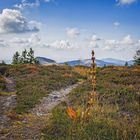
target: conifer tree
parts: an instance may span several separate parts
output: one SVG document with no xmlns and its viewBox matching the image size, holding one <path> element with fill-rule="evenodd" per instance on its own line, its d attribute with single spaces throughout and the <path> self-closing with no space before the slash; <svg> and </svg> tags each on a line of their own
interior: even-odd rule
<svg viewBox="0 0 140 140">
<path fill-rule="evenodd" d="M 20 55 L 18 51 L 14 54 L 13 58 L 13 62 L 11 63 L 15 64 L 19 64 L 20 62 L 20 56 L 19 58 Z"/>
<path fill-rule="evenodd" d="M 140 49 L 136 51 L 136 56 L 135 54 L 134 58 L 135 65 L 140 65 Z"/>
<path fill-rule="evenodd" d="M 22 55 L 19 54 L 19 52 L 16 52 L 13 57 L 13 62 L 11 63 L 16 64 L 39 64 L 39 63 L 34 56 L 34 51 L 31 47 L 29 51 L 29 52 L 25 49 L 26 50 L 22 51 Z"/>
<path fill-rule="evenodd" d="M 22 63 L 24 64 L 28 63 L 27 52 L 26 48 L 22 53 L 22 57 L 21 55 L 22 59 Z"/>
<path fill-rule="evenodd" d="M 34 64 L 35 63 L 34 52 L 32 48 L 31 47 L 27 55 L 28 57 L 28 61 L 30 64 Z"/>
<path fill-rule="evenodd" d="M 128 62 L 127 63 L 126 61 L 125 66 L 128 66 Z"/>
<path fill-rule="evenodd" d="M 5 65 L 6 64 L 4 60 L 2 60 L 1 64 Z"/>
</svg>

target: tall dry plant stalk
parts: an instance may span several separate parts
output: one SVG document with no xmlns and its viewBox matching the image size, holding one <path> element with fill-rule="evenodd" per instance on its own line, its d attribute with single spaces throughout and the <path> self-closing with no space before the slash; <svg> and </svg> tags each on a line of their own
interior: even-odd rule
<svg viewBox="0 0 140 140">
<path fill-rule="evenodd" d="M 89 96 L 89 101 L 88 99 L 87 107 L 85 111 L 85 114 L 89 115 L 90 113 L 90 111 L 93 107 L 94 103 L 96 100 L 96 94 L 97 96 L 96 91 L 96 68 L 95 57 L 95 53 L 93 49 L 92 52 L 92 59 L 91 57 L 92 61 L 90 72 L 91 76 L 92 87 L 92 91 Z"/>
<path fill-rule="evenodd" d="M 78 111 L 75 111 L 72 107 L 68 107 L 67 110 L 67 112 L 70 118 L 74 120 L 78 118 L 78 117 L 82 119 L 83 118 L 87 118 L 90 114 L 91 109 L 93 108 L 94 104 L 96 101 L 96 95 L 97 97 L 96 90 L 96 67 L 95 58 L 94 54 L 95 56 L 94 50 L 92 50 L 92 62 L 90 71 L 92 86 L 92 92 L 90 93 L 86 108 L 86 109 Z M 79 114 L 81 115 L 79 116 L 78 114 Z M 79 113 L 77 112 L 81 112 Z"/>
</svg>

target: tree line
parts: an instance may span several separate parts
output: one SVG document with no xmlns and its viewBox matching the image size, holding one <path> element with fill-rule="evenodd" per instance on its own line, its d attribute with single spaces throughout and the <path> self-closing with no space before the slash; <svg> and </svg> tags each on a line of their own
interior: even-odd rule
<svg viewBox="0 0 140 140">
<path fill-rule="evenodd" d="M 34 51 L 31 47 L 28 52 L 26 49 L 23 51 L 22 51 L 21 55 L 17 50 L 13 56 L 12 63 L 13 64 L 39 64 L 39 60 L 38 62 L 34 55 Z M 136 52 L 135 56 L 134 57 L 134 65 L 140 65 L 140 50 L 139 48 Z M 3 60 L 0 64 L 6 64 Z M 127 63 L 126 61 L 125 66 L 128 66 L 128 62 Z"/>
<path fill-rule="evenodd" d="M 26 49 L 23 51 L 22 51 L 21 55 L 17 50 L 13 56 L 12 63 L 13 64 L 38 64 L 39 62 L 37 60 L 34 55 L 34 51 L 31 47 L 28 52 Z"/>
<path fill-rule="evenodd" d="M 135 56 L 134 57 L 134 61 L 136 65 L 140 65 L 140 50 L 139 48 L 136 52 Z"/>
</svg>

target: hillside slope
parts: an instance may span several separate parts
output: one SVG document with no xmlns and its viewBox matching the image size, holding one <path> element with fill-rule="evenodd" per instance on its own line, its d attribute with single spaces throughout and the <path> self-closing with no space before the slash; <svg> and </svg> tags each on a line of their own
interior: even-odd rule
<svg viewBox="0 0 140 140">
<path fill-rule="evenodd" d="M 36 139 L 53 140 L 91 140 L 111 140 L 132 139 L 136 140 L 140 139 L 140 129 L 139 124 L 140 120 L 139 115 L 140 117 L 140 88 L 139 84 L 140 82 L 139 75 L 140 67 L 113 67 L 113 66 L 102 68 L 97 68 L 97 97 L 93 107 L 90 111 L 89 115 L 83 118 L 81 114 L 87 107 L 87 103 L 89 99 L 89 95 L 92 90 L 92 86 L 89 77 L 89 68 L 87 67 L 52 66 L 21 65 L 13 66 L 9 65 L 0 66 L 0 105 L 1 109 L 0 114 L 0 139 L 23 140 L 28 139 L 32 140 Z M 39 116 L 30 112 L 35 106 L 39 107 L 37 111 L 44 111 L 46 107 L 44 105 L 48 105 L 47 98 L 52 100 L 49 105 L 56 100 L 63 101 L 58 97 L 61 93 L 63 94 L 65 90 L 57 95 L 52 91 L 62 91 L 59 89 L 64 88 L 69 90 L 69 86 L 74 85 L 79 81 L 84 82 L 72 91 L 71 91 L 66 101 L 63 102 L 51 111 L 49 117 L 47 114 Z M 6 82 L 5 77 L 10 78 L 16 85 L 16 90 L 13 92 L 8 92 L 5 90 L 7 81 Z M 71 119 L 67 112 L 68 105 L 72 107 L 76 111 L 77 117 L 76 119 Z"/>
<path fill-rule="evenodd" d="M 47 65 L 52 64 L 56 64 L 56 60 L 55 62 L 54 60 L 43 57 L 36 57 L 36 60 L 40 63 L 38 64 Z"/>
<path fill-rule="evenodd" d="M 57 90 L 61 88 L 66 87 L 69 85 L 75 84 L 78 80 L 78 76 L 80 79 L 80 75 L 73 71 L 70 67 L 66 66 L 54 66 L 56 65 L 48 66 L 44 66 L 26 65 L 8 66 L 5 65 L 0 67 L 0 71 L 3 71 L 3 74 L 1 74 L 1 83 L 3 80 L 3 83 L 1 85 L 1 90 L 5 91 L 4 89 L 6 85 L 5 84 L 6 81 L 3 79 L 4 75 L 8 75 L 7 76 L 12 78 L 16 84 L 16 91 L 18 104 L 16 108 L 16 111 L 20 113 L 27 111 L 28 109 L 33 107 L 34 105 L 41 97 L 46 96 L 48 95 L 50 91 Z"/>
<path fill-rule="evenodd" d="M 72 140 L 70 139 L 77 140 L 77 139 L 84 140 L 120 140 L 124 139 L 129 140 L 136 140 L 140 139 L 140 129 L 139 125 L 140 121 L 139 115 L 140 117 L 140 84 L 139 86 L 140 80 L 139 78 L 140 74 L 140 67 L 133 67 L 129 68 L 125 67 L 107 67 L 102 69 L 98 69 L 97 74 L 97 92 L 98 96 L 94 102 L 93 107 L 90 111 L 90 113 L 83 118 L 79 117 L 75 120 L 70 118 L 66 111 L 67 107 L 64 102 L 53 110 L 53 115 L 49 124 L 42 131 L 44 134 L 45 139 L 50 140 L 58 140 L 56 139 L 65 140 Z M 88 79 L 87 81 L 74 90 L 69 96 L 69 103 L 71 106 L 77 112 L 77 116 L 81 111 L 83 112 L 87 106 L 87 103 L 89 99 L 88 95 L 89 95 L 92 90 L 91 82 Z M 84 70 L 85 71 L 89 71 L 81 67 L 76 67 L 77 71 L 81 70 L 80 72 L 85 74 Z"/>
<path fill-rule="evenodd" d="M 40 139 L 41 135 L 41 130 L 45 126 L 45 122 L 48 121 L 48 115 L 44 117 L 43 115 L 38 117 L 37 112 L 41 110 L 34 110 L 34 113 L 31 111 L 36 105 L 40 103 L 43 98 L 47 98 L 51 97 L 49 105 L 56 104 L 55 99 L 59 104 L 64 97 L 64 95 L 58 95 L 63 98 L 59 99 L 56 94 L 53 98 L 51 93 L 58 91 L 61 89 L 64 89 L 58 94 L 64 93 L 68 94 L 75 86 L 75 84 L 85 77 L 74 71 L 73 68 L 66 66 L 59 66 L 53 65 L 49 66 L 31 65 L 0 65 L 0 105 L 1 109 L 0 114 L 0 139 L 22 140 L 29 139 Z M 43 110 L 45 106 L 41 109 Z"/>
</svg>

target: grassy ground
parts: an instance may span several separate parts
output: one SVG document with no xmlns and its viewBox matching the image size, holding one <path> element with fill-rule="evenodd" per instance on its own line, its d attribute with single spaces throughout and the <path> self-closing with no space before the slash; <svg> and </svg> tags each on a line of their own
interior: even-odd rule
<svg viewBox="0 0 140 140">
<path fill-rule="evenodd" d="M 140 80 L 140 67 L 108 67 L 102 68 L 97 70 L 97 87 L 98 99 L 94 102 L 94 106 L 90 112 L 90 115 L 83 119 L 72 120 L 66 113 L 67 105 L 64 103 L 61 104 L 53 110 L 53 114 L 50 120 L 50 122 L 42 131 L 44 135 L 44 139 L 51 140 L 110 140 L 139 140 L 140 138 L 140 84 L 139 86 Z M 88 80 L 81 85 L 72 92 L 69 97 L 69 102 L 72 107 L 76 110 L 83 110 L 86 106 L 88 100 L 88 96 L 92 89 L 91 82 Z M 80 68 L 80 73 L 86 75 L 88 69 L 80 67 L 74 69 L 79 71 Z"/>
<path fill-rule="evenodd" d="M 7 87 L 5 86 L 6 82 L 3 75 L 5 74 L 5 71 L 7 71 L 7 67 L 4 66 L 6 65 L 0 64 L 0 93 L 4 91 L 3 90 Z"/>
<path fill-rule="evenodd" d="M 12 77 L 14 80 L 16 84 L 17 103 L 17 107 L 15 109 L 16 112 L 19 113 L 23 113 L 28 111 L 29 109 L 34 107 L 37 102 L 38 104 L 39 99 L 43 97 L 48 95 L 51 91 L 60 89 L 76 83 L 81 78 L 83 78 L 84 77 L 74 71 L 70 67 L 66 66 L 45 66 L 25 65 L 20 65 L 10 66 L 3 65 L 5 66 L 0 66 L 0 74 L 1 72 L 0 79 L 0 93 L 6 95 L 4 91 L 5 85 L 6 84 L 4 78 L 4 76 Z"/>
<path fill-rule="evenodd" d="M 30 65 L 24 65 L 20 66 L 0 66 L 0 84 L 0 96 L 6 96 L 10 94 L 16 94 L 14 93 L 8 93 L 4 91 L 6 82 L 3 76 L 8 76 L 13 78 L 16 83 L 16 91 L 18 102 L 16 109 L 15 108 L 16 113 L 21 113 L 21 115 L 18 115 L 13 112 L 8 113 L 8 115 L 12 124 L 9 126 L 3 129 L 0 133 L 7 135 L 7 139 L 23 139 L 62 140 L 139 140 L 140 138 L 140 93 L 140 85 L 139 87 L 140 79 L 140 67 L 115 67 L 97 68 L 97 86 L 98 100 L 95 101 L 93 107 L 90 112 L 89 116 L 82 118 L 74 120 L 71 119 L 66 112 L 67 106 L 65 102 L 62 103 L 58 106 L 52 111 L 52 116 L 39 117 L 26 113 L 31 108 L 38 102 L 40 98 L 49 94 L 52 90 L 56 90 L 67 86 L 75 83 L 80 80 L 84 78 L 85 82 L 75 89 L 69 96 L 69 104 L 78 112 L 80 112 L 86 108 L 89 94 L 92 90 L 91 82 L 85 77 L 89 77 L 89 68 L 79 67 L 71 68 L 67 66 L 52 66 L 46 67 Z M 40 132 L 42 128 L 42 133 Z"/>
<path fill-rule="evenodd" d="M 1 74 L 0 77 L 0 92 L 2 92 L 5 88 L 5 81 L 3 76 Z"/>
</svg>

